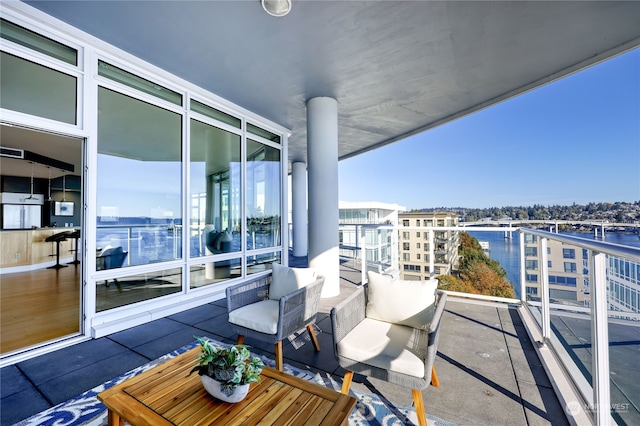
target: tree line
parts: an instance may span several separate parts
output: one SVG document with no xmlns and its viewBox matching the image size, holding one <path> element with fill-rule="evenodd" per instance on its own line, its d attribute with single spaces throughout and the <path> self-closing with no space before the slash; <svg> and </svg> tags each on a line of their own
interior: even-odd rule
<svg viewBox="0 0 640 426">
<path fill-rule="evenodd" d="M 640 221 L 640 200 L 632 203 L 625 202 L 603 203 L 589 203 L 585 205 L 574 204 L 567 206 L 556 205 L 548 206 L 537 204 L 528 207 L 520 206 L 495 207 L 478 209 L 458 207 L 450 208 L 439 208 L 419 209 L 424 212 L 445 211 L 456 213 L 461 222 L 473 222 L 488 218 L 495 220 L 506 218 L 517 220 L 609 220 L 613 222 L 630 223 Z"/>
<path fill-rule="evenodd" d="M 439 281 L 438 287 L 444 290 L 511 298 L 515 298 L 515 294 L 512 284 L 508 281 L 506 272 L 498 262 L 488 257 L 482 249 L 477 239 L 464 232 L 460 232 L 460 240 L 459 255 L 461 256 L 458 269 L 453 275 L 443 275 L 436 277 Z"/>
</svg>

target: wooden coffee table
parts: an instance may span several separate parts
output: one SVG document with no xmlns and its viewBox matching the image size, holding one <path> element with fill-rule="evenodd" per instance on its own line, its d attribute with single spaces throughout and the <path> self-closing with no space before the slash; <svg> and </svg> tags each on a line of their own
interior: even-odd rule
<svg viewBox="0 0 640 426">
<path fill-rule="evenodd" d="M 310 425 L 346 425 L 350 414 L 357 401 L 353 398 L 316 384 L 267 367 L 263 369 L 260 383 L 251 384 L 249 393 L 243 401 L 234 404 L 223 402 L 212 397 L 206 392 L 197 373 L 189 374 L 201 350 L 197 347 L 101 393 L 97 397 L 108 407 L 108 425 L 123 425 L 125 421 L 133 425 L 209 425 L 213 424 L 228 425 L 252 425 L 258 423 L 268 425 L 301 424 Z"/>
</svg>

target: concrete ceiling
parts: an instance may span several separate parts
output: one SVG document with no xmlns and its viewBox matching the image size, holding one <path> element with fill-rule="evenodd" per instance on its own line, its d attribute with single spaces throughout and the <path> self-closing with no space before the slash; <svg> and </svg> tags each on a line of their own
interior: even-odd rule
<svg viewBox="0 0 640 426">
<path fill-rule="evenodd" d="M 26 1 L 33 6 L 92 35 L 290 129 L 289 161 L 306 160 L 306 99 L 318 96 L 336 97 L 339 107 L 339 158 L 344 159 L 415 134 L 526 91 L 639 45 L 640 35 L 640 1 L 494 1 L 293 1 L 293 9 L 286 17 L 274 18 L 263 11 L 259 1 L 47 1 Z"/>
</svg>

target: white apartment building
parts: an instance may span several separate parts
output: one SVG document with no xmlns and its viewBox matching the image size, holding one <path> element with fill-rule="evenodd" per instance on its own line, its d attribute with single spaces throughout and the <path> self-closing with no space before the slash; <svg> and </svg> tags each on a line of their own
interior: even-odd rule
<svg viewBox="0 0 640 426">
<path fill-rule="evenodd" d="M 396 204 L 377 202 L 351 202 L 339 201 L 339 228 L 340 256 L 349 258 L 362 259 L 362 225 L 383 224 L 398 226 L 398 218 L 400 213 L 406 211 L 406 207 Z M 379 270 L 386 270 L 394 264 L 393 259 L 397 259 L 397 239 L 393 230 L 381 229 L 365 229 L 366 260 L 368 265 L 377 265 Z"/>
<path fill-rule="evenodd" d="M 410 280 L 428 279 L 433 276 L 450 274 L 457 266 L 458 258 L 458 249 L 460 241 L 458 231 L 434 229 L 432 238 L 433 250 L 431 250 L 430 239 L 430 231 L 423 229 L 409 229 L 405 230 L 401 228 L 429 227 L 433 228 L 458 226 L 458 217 L 455 213 L 447 212 L 410 212 L 399 214 L 400 230 L 400 242 L 399 246 L 400 256 L 400 278 Z"/>
<path fill-rule="evenodd" d="M 589 302 L 589 263 L 588 251 L 555 241 L 549 240 L 547 248 L 547 266 L 549 270 L 549 296 L 552 303 L 588 306 Z M 535 235 L 525 234 L 525 280 L 527 297 L 532 300 L 536 300 L 541 297 L 542 256 L 539 240 Z"/>
</svg>

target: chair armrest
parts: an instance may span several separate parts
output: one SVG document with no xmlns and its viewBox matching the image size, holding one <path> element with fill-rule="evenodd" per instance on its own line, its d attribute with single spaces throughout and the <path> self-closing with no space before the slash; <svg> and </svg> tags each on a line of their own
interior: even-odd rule
<svg viewBox="0 0 640 426">
<path fill-rule="evenodd" d="M 365 290 L 362 286 L 340 303 L 331 309 L 330 315 L 331 317 L 333 338 L 336 345 L 339 342 L 352 330 L 361 322 L 365 319 L 366 299 Z"/>
<path fill-rule="evenodd" d="M 321 294 L 325 279 L 324 276 L 318 276 L 316 280 L 312 283 L 280 298 L 278 328 L 278 336 L 283 338 L 301 329 L 314 320 L 318 310 Z"/>
<path fill-rule="evenodd" d="M 436 306 L 434 314 L 427 333 L 434 333 L 440 325 L 441 318 L 446 304 L 447 294 L 441 290 L 436 291 Z"/>
<path fill-rule="evenodd" d="M 245 282 L 232 286 L 226 288 L 227 310 L 230 312 L 243 306 L 264 300 L 268 298 L 268 291 L 271 280 L 271 274 L 267 275 L 261 276 L 247 282 Z"/>
</svg>

